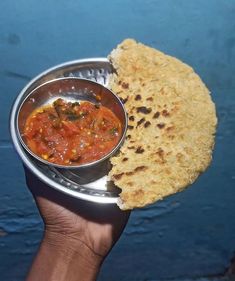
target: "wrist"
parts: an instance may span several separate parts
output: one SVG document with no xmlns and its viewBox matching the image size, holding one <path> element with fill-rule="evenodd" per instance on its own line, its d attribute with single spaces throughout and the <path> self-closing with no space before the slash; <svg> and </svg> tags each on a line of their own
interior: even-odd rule
<svg viewBox="0 0 235 281">
<path fill-rule="evenodd" d="M 66 280 L 75 281 L 95 281 L 100 269 L 101 263 L 102 265 L 103 258 L 96 254 L 88 247 L 82 242 L 78 240 L 73 239 L 62 234 L 45 231 L 43 239 L 36 257 L 27 278 L 27 281 L 39 281 L 43 280 L 58 281 L 68 281 Z"/>
<path fill-rule="evenodd" d="M 87 227 L 85 231 L 85 226 L 75 230 L 70 227 L 62 227 L 56 224 L 52 225 L 45 224 L 45 228 L 44 237 L 52 243 L 57 243 L 58 246 L 61 245 L 61 240 L 66 242 L 69 248 L 72 247 L 72 250 L 75 251 L 80 249 L 80 247 L 84 247 L 84 251 L 90 256 L 90 255 L 95 259 L 103 261 L 109 252 L 111 248 L 113 243 L 112 230 L 107 231 L 107 227 L 105 231 L 100 230 L 96 231 L 94 226 L 92 230 Z"/>
<path fill-rule="evenodd" d="M 43 239 L 42 243 L 43 243 L 52 249 L 60 253 L 65 257 L 65 262 L 69 262 L 73 257 L 80 261 L 80 263 L 88 269 L 93 270 L 99 269 L 103 261 L 104 257 L 94 252 L 92 248 L 88 246 L 85 242 L 81 240 L 77 237 L 70 236 L 67 234 L 45 230 Z"/>
</svg>

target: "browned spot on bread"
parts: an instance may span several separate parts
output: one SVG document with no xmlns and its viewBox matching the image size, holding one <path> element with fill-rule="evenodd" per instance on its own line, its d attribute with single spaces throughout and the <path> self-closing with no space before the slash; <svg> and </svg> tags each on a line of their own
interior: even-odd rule
<svg viewBox="0 0 235 281">
<path fill-rule="evenodd" d="M 167 127 L 166 130 L 168 132 L 172 131 L 174 128 L 173 124 L 172 126 Z"/>
<path fill-rule="evenodd" d="M 145 128 L 149 127 L 151 124 L 151 122 L 150 121 L 146 121 L 144 125 Z"/>
<path fill-rule="evenodd" d="M 141 107 L 137 107 L 137 112 L 139 113 L 140 112 L 144 114 L 148 114 L 153 110 L 150 108 L 148 108 L 144 106 L 139 106 Z"/>
<path fill-rule="evenodd" d="M 166 168 L 165 171 L 166 174 L 169 175 L 171 174 L 171 170 L 168 168 Z"/>
<path fill-rule="evenodd" d="M 135 149 L 135 146 L 129 146 L 126 148 L 131 149 Z"/>
<path fill-rule="evenodd" d="M 185 147 L 184 150 L 185 152 L 189 154 L 193 152 L 193 149 L 189 147 Z"/>
<path fill-rule="evenodd" d="M 183 157 L 183 154 L 181 153 L 177 153 L 176 156 L 178 162 L 181 162 Z"/>
<path fill-rule="evenodd" d="M 166 117 L 167 117 L 171 114 L 165 109 L 162 111 L 162 115 Z"/>
<path fill-rule="evenodd" d="M 140 197 L 144 195 L 144 191 L 141 189 L 139 189 L 133 192 L 133 196 L 138 197 Z"/>
<path fill-rule="evenodd" d="M 130 121 L 134 121 L 135 119 L 133 115 L 132 114 L 129 118 Z"/>
<path fill-rule="evenodd" d="M 133 71 L 135 72 L 139 70 L 139 67 L 135 65 L 133 65 L 132 68 Z"/>
<path fill-rule="evenodd" d="M 181 108 L 177 105 L 175 106 L 171 109 L 172 112 L 175 113 Z"/>
<path fill-rule="evenodd" d="M 124 162 L 125 162 L 129 159 L 126 157 L 125 157 L 121 160 Z"/>
<path fill-rule="evenodd" d="M 160 112 L 157 111 L 153 116 L 154 119 L 158 118 L 160 116 Z"/>
<path fill-rule="evenodd" d="M 149 101 L 153 101 L 153 97 L 149 97 L 145 100 Z"/>
<path fill-rule="evenodd" d="M 130 108 L 129 114 L 131 114 L 135 113 L 134 110 L 135 112 L 135 107 L 134 106 Z"/>
<path fill-rule="evenodd" d="M 124 174 L 125 173 L 121 173 L 119 174 L 115 174 L 114 173 L 113 178 L 117 180 L 121 179 L 121 178 Z"/>
<path fill-rule="evenodd" d="M 122 82 L 122 84 L 121 84 L 123 89 L 128 89 L 129 87 L 129 83 Z"/>
<path fill-rule="evenodd" d="M 165 92 L 163 88 L 160 89 L 160 94 L 163 95 L 165 94 Z"/>
<path fill-rule="evenodd" d="M 129 186 L 133 186 L 133 182 L 127 182 L 126 184 Z"/>
<path fill-rule="evenodd" d="M 156 152 L 157 155 L 161 158 L 165 157 L 164 156 L 164 151 L 161 147 L 159 148 L 158 149 Z"/>
<path fill-rule="evenodd" d="M 141 100 L 141 95 L 137 94 L 135 98 L 136 102 L 138 100 Z"/>
<path fill-rule="evenodd" d="M 158 125 L 157 123 L 157 127 L 160 129 L 164 128 L 165 126 L 165 124 L 163 123 L 159 123 Z"/>
<path fill-rule="evenodd" d="M 142 154 L 144 151 L 144 149 L 140 146 L 136 149 L 135 153 Z"/>
<path fill-rule="evenodd" d="M 151 180 L 150 182 L 151 184 L 155 184 L 158 183 L 154 180 Z"/>
<path fill-rule="evenodd" d="M 135 172 L 140 171 L 144 171 L 148 169 L 147 166 L 142 165 L 144 166 L 139 166 L 134 169 L 134 171 L 137 171 Z"/>
<path fill-rule="evenodd" d="M 154 162 L 161 165 L 166 163 L 167 161 L 164 159 L 158 158 L 160 159 L 156 159 Z"/>
<path fill-rule="evenodd" d="M 127 126 L 129 130 L 132 130 L 134 127 L 135 126 L 129 125 Z"/>
<path fill-rule="evenodd" d="M 131 135 L 130 134 L 126 136 L 126 139 L 131 139 Z"/>
<path fill-rule="evenodd" d="M 172 140 L 175 139 L 175 135 L 173 134 L 174 132 L 173 131 L 175 127 L 173 125 L 168 127 L 165 129 L 165 133 L 166 132 L 168 138 Z"/>
<path fill-rule="evenodd" d="M 145 166 L 138 166 L 140 167 L 136 167 L 133 171 L 126 172 L 125 175 L 130 176 L 135 174 L 137 172 L 144 171 L 148 168 Z"/>
<path fill-rule="evenodd" d="M 124 104 L 128 101 L 128 97 L 127 97 L 124 99 L 120 97 L 121 102 Z"/>
<path fill-rule="evenodd" d="M 145 123 L 145 118 L 141 118 L 137 123 L 137 126 L 135 127 L 137 127 L 143 123 L 144 121 Z"/>
</svg>

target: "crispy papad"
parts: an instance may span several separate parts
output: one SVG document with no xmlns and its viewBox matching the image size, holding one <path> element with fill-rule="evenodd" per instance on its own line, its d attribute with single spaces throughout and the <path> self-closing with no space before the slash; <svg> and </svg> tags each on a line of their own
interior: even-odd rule
<svg viewBox="0 0 235 281">
<path fill-rule="evenodd" d="M 125 141 L 118 155 L 111 158 L 112 168 L 108 176 L 121 190 L 118 206 L 124 210 L 142 207 L 182 190 L 195 181 L 200 174 L 207 168 L 211 161 L 217 121 L 215 107 L 208 90 L 202 81 L 192 68 L 179 60 L 150 47 L 146 46 L 131 39 L 126 39 L 108 56 L 116 72 L 110 77 L 109 86 L 122 100 L 128 114 L 128 128 Z"/>
</svg>

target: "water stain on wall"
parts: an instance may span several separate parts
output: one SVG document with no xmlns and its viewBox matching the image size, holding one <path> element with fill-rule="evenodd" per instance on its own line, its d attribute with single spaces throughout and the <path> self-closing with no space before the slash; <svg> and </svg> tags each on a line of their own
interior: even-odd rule
<svg viewBox="0 0 235 281">
<path fill-rule="evenodd" d="M 20 38 L 17 34 L 13 33 L 10 33 L 7 38 L 7 42 L 11 45 L 19 45 L 21 43 L 21 39 Z"/>
</svg>

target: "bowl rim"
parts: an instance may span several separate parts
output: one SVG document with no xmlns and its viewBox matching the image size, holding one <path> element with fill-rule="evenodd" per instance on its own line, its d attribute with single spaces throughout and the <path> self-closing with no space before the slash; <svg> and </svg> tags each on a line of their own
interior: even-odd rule
<svg viewBox="0 0 235 281">
<path fill-rule="evenodd" d="M 120 98 L 111 90 L 107 87 L 99 83 L 85 78 L 75 77 L 58 77 L 60 78 L 55 78 L 47 81 L 39 85 L 30 91 L 24 98 L 20 103 L 16 114 L 16 135 L 24 149 L 34 158 L 42 163 L 56 168 L 65 169 L 81 169 L 90 168 L 99 164 L 108 159 L 112 156 L 119 150 L 125 139 L 128 125 L 128 118 L 126 110 Z M 79 165 L 62 165 L 50 162 L 40 157 L 30 150 L 26 143 L 24 141 L 21 135 L 19 128 L 19 114 L 22 107 L 24 103 L 34 92 L 48 84 L 57 82 L 63 80 L 69 80 L 84 81 L 88 83 L 94 84 L 110 92 L 115 98 L 118 102 L 118 103 L 121 107 L 124 114 L 124 119 L 125 121 L 124 126 L 122 131 L 122 135 L 117 144 L 109 153 L 105 155 L 101 158 L 95 161 L 94 161 Z"/>
</svg>

